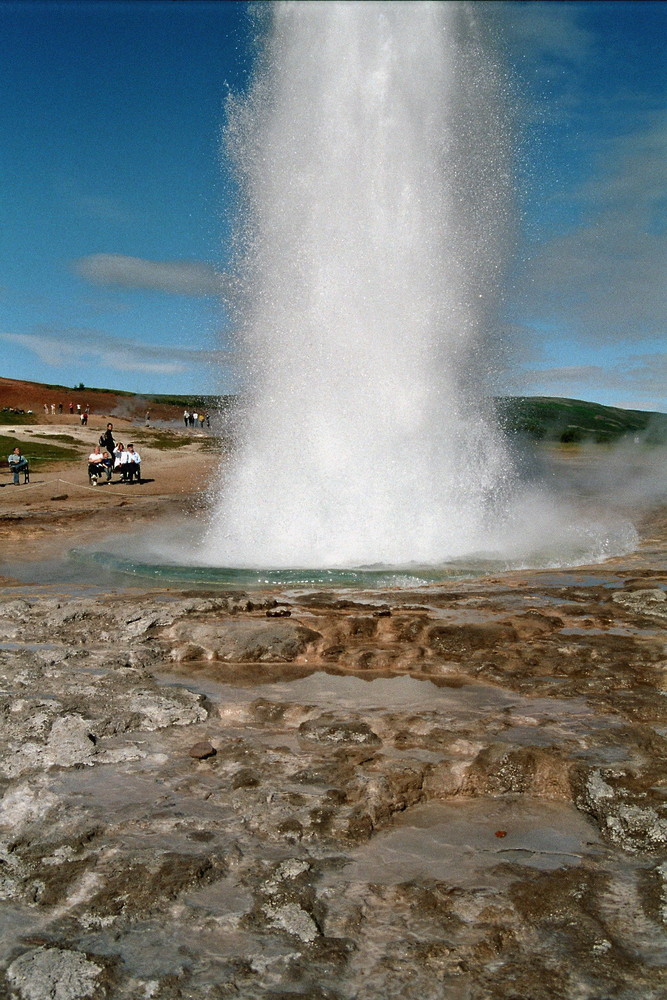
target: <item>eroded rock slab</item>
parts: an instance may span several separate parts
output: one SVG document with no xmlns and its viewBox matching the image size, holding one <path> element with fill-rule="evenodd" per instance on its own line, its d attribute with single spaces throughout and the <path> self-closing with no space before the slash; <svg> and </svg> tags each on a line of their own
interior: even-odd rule
<svg viewBox="0 0 667 1000">
<path fill-rule="evenodd" d="M 290 617 L 267 617 L 266 611 L 285 606 L 285 595 L 114 595 L 72 600 L 7 597 L 2 605 L 0 753 L 0 892 L 7 916 L 0 951 L 0 973 L 10 1000 L 99 998 L 177 1000 L 226 997 L 364 1000 L 400 996 L 406 1000 L 572 1000 L 613 996 L 659 1000 L 665 993 L 667 897 L 667 819 L 663 793 L 666 756 L 661 576 L 643 587 L 635 566 L 626 587 L 618 571 L 613 590 L 594 581 L 478 583 L 363 599 L 331 594 L 289 596 Z"/>
</svg>

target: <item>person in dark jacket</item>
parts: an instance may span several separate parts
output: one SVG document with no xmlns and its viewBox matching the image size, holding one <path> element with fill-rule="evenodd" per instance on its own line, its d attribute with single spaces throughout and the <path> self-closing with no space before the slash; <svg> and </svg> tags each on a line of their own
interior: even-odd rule
<svg viewBox="0 0 667 1000">
<path fill-rule="evenodd" d="M 109 455 L 113 455 L 115 448 L 115 443 L 113 435 L 113 423 L 108 423 L 104 434 L 100 436 L 99 443 L 101 449 L 108 451 Z"/>
</svg>

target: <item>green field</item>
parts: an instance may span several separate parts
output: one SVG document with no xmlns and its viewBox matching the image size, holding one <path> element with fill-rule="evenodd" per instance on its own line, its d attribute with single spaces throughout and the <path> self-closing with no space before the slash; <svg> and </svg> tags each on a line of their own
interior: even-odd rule
<svg viewBox="0 0 667 1000">
<path fill-rule="evenodd" d="M 504 430 L 511 436 L 518 435 L 549 442 L 576 443 L 581 442 L 612 443 L 623 438 L 634 439 L 650 445 L 667 444 L 667 414 L 648 411 L 627 410 L 573 399 L 544 397 L 498 397 L 494 401 L 497 417 Z"/>
<path fill-rule="evenodd" d="M 45 463 L 57 461 L 75 461 L 80 458 L 86 453 L 86 449 L 79 445 L 75 447 L 63 447 L 59 445 L 47 444 L 40 440 L 20 441 L 12 436 L 0 434 L 0 456 L 4 460 L 2 464 L 7 465 L 7 457 L 16 447 L 20 448 L 22 453 L 28 460 L 33 469 Z"/>
</svg>

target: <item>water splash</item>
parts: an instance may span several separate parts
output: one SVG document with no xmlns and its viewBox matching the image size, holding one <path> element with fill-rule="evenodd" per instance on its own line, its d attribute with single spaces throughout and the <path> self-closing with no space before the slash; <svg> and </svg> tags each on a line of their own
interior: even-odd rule
<svg viewBox="0 0 667 1000">
<path fill-rule="evenodd" d="M 236 456 L 227 467 L 200 557 L 211 565 L 293 567 L 436 564 L 487 548 L 508 501 L 514 476 L 511 460 L 484 402 L 486 376 L 494 361 L 487 330 L 498 299 L 511 221 L 507 131 L 501 98 L 502 78 L 485 42 L 473 3 L 275 3 L 263 53 L 250 95 L 230 107 L 227 137 L 245 199 L 235 310 L 246 360 L 247 404 L 238 428 Z"/>
</svg>

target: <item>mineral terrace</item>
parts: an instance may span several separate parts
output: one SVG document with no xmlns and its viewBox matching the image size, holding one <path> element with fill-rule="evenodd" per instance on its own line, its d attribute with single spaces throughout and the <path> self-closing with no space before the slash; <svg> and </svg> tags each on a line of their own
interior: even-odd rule
<svg viewBox="0 0 667 1000">
<path fill-rule="evenodd" d="M 0 593 L 0 667 L 2 686 L 0 790 L 1 997 L 22 1000 L 239 998 L 250 1000 L 658 1000 L 667 994 L 667 846 L 664 633 L 667 616 L 664 518 L 647 519 L 639 552 L 600 566 L 565 572 L 529 572 L 413 590 L 365 593 L 196 591 L 173 588 L 54 593 L 54 587 L 6 578 Z"/>
</svg>

